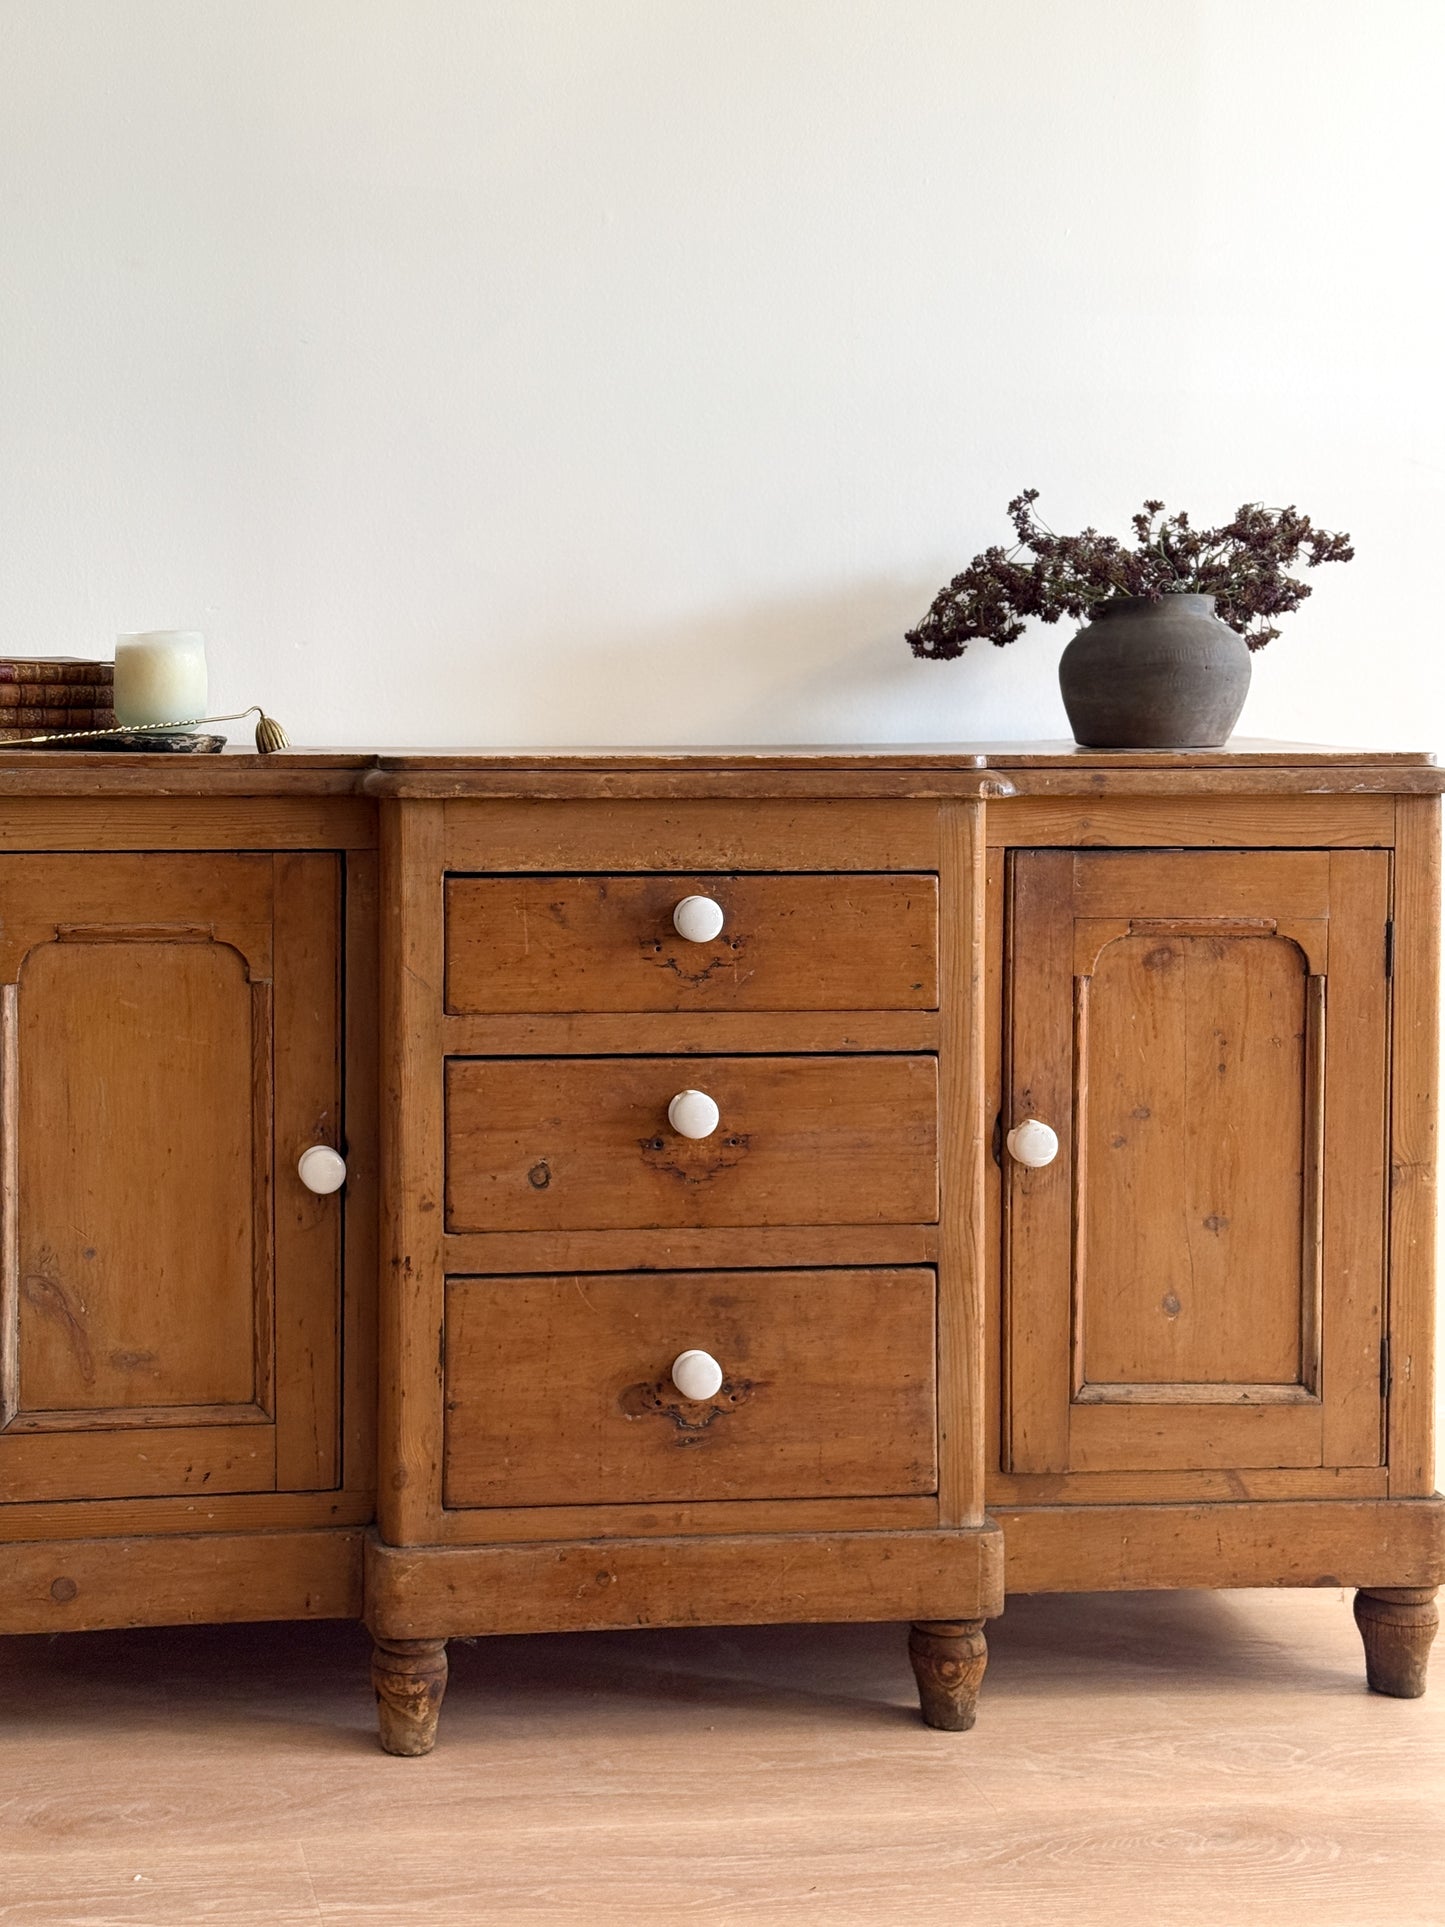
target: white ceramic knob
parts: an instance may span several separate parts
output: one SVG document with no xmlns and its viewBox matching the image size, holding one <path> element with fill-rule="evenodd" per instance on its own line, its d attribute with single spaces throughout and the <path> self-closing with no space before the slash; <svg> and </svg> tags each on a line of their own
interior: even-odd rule
<svg viewBox="0 0 1445 1927">
<path fill-rule="evenodd" d="M 706 1138 L 717 1130 L 720 1119 L 719 1108 L 713 1098 L 700 1090 L 688 1089 L 676 1094 L 670 1101 L 667 1114 L 671 1128 L 680 1135 L 695 1140 Z"/>
<path fill-rule="evenodd" d="M 722 906 L 713 899 L 704 895 L 688 895 L 676 905 L 673 912 L 674 927 L 680 936 L 692 943 L 705 943 L 714 940 L 722 931 L 725 919 Z"/>
<path fill-rule="evenodd" d="M 347 1170 L 345 1159 L 334 1149 L 324 1145 L 312 1145 L 301 1154 L 297 1167 L 302 1183 L 311 1191 L 319 1195 L 326 1195 L 336 1192 L 346 1182 Z"/>
<path fill-rule="evenodd" d="M 1059 1140 L 1055 1131 L 1046 1122 L 1030 1117 L 1023 1120 L 1009 1131 L 1006 1142 L 1010 1156 L 1018 1163 L 1028 1168 L 1041 1168 L 1053 1162 L 1059 1151 Z"/>
<path fill-rule="evenodd" d="M 682 1397 L 692 1400 L 705 1400 L 714 1397 L 723 1384 L 723 1371 L 718 1362 L 705 1350 L 689 1349 L 680 1354 L 673 1362 L 671 1376 L 674 1387 Z"/>
</svg>

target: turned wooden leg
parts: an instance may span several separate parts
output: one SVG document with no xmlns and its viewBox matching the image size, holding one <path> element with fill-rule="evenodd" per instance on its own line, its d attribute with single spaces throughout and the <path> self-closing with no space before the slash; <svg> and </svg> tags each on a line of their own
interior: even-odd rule
<svg viewBox="0 0 1445 1927">
<path fill-rule="evenodd" d="M 1354 1599 L 1354 1615 L 1364 1643 L 1368 1686 L 1374 1691 L 1395 1697 L 1414 1698 L 1424 1695 L 1429 1651 L 1440 1620 L 1435 1602 L 1436 1588 L 1401 1589 L 1360 1589 Z"/>
<path fill-rule="evenodd" d="M 435 1743 L 439 1713 L 446 1686 L 448 1671 L 445 1640 L 389 1640 L 375 1637 L 371 1677 L 377 1698 L 380 1742 L 384 1751 L 397 1756 L 414 1757 L 430 1753 Z"/>
<path fill-rule="evenodd" d="M 983 1619 L 946 1622 L 915 1622 L 910 1631 L 909 1655 L 917 1683 L 923 1720 L 931 1727 L 949 1731 L 967 1731 L 975 1722 L 977 1701 L 988 1658 Z"/>
</svg>

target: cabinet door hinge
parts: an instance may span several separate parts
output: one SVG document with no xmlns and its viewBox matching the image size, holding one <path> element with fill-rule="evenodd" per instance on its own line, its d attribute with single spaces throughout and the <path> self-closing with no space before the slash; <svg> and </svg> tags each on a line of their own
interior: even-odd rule
<svg viewBox="0 0 1445 1927">
<path fill-rule="evenodd" d="M 1385 925 L 1385 976 L 1388 980 L 1393 977 L 1394 947 L 1394 921 L 1390 918 Z"/>
<path fill-rule="evenodd" d="M 1380 1352 L 1380 1389 L 1382 1399 L 1389 1399 L 1392 1385 L 1391 1351 L 1389 1336 L 1382 1337 Z"/>
</svg>

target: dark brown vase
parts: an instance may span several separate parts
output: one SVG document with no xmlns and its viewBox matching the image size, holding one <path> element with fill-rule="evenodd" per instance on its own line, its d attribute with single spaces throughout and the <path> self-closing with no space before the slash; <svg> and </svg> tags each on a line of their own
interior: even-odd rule
<svg viewBox="0 0 1445 1927">
<path fill-rule="evenodd" d="M 1200 594 L 1170 594 L 1157 601 L 1144 597 L 1119 598 L 1101 604 L 1063 651 L 1059 667 L 1061 693 L 1075 739 L 1080 745 L 1102 749 L 1219 747 L 1228 739 L 1244 705 L 1251 678 L 1250 652 L 1242 637 L 1214 614 L 1214 597 Z"/>
</svg>

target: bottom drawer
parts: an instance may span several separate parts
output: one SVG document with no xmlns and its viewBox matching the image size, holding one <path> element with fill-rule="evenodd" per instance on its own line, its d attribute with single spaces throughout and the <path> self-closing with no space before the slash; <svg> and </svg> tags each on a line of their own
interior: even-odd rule
<svg viewBox="0 0 1445 1927">
<path fill-rule="evenodd" d="M 936 1491 L 935 1278 L 931 1268 L 451 1279 L 446 1296 L 444 1502 L 448 1508 L 530 1505 L 920 1495 Z M 722 1367 L 722 1385 L 711 1398 L 684 1398 L 670 1380 L 674 1359 L 692 1349 L 704 1351 Z"/>
</svg>

